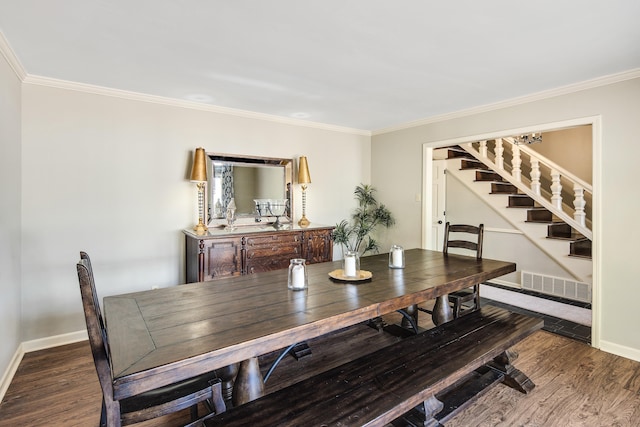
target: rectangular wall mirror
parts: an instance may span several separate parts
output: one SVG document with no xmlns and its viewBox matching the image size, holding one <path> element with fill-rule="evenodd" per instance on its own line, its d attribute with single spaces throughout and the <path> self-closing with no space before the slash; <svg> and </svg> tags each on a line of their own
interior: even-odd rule
<svg viewBox="0 0 640 427">
<path fill-rule="evenodd" d="M 206 203 L 209 227 L 226 226 L 226 209 L 232 198 L 235 202 L 236 208 L 236 225 L 267 224 L 275 222 L 276 218 L 268 212 L 262 212 L 258 215 L 255 199 L 285 199 L 289 202 L 287 208 L 279 222 L 290 222 L 293 217 L 292 209 L 293 205 L 292 189 L 293 181 L 293 159 L 258 157 L 213 153 L 207 153 L 208 158 L 207 171 L 208 180 L 207 185 L 207 199 Z"/>
</svg>

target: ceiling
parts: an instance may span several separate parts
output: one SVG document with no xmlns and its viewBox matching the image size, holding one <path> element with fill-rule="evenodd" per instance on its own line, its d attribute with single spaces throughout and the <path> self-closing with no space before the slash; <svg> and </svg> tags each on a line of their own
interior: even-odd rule
<svg viewBox="0 0 640 427">
<path fill-rule="evenodd" d="M 640 0 L 539 0 L 526 2 L 510 0 L 393 1 L 385 0 L 325 0 L 319 1 L 265 0 L 0 0 L 0 29 L 27 74 L 183 100 L 356 129 L 374 131 L 417 120 L 504 101 L 640 67 Z"/>
</svg>

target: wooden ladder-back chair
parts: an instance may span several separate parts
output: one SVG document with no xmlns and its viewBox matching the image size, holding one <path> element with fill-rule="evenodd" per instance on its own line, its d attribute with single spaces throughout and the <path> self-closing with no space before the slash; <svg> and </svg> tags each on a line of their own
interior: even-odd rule
<svg viewBox="0 0 640 427">
<path fill-rule="evenodd" d="M 450 248 L 459 248 L 474 252 L 477 259 L 482 259 L 482 252 L 484 227 L 483 223 L 478 226 L 459 224 L 452 225 L 448 221 L 445 226 L 443 252 L 447 255 Z M 480 307 L 480 284 L 478 283 L 472 287 L 458 291 L 449 294 L 449 301 L 453 306 L 453 312 L 455 318 L 468 313 Z M 464 232 L 464 238 L 458 236 Z M 455 233 L 453 239 L 450 233 Z"/>
<path fill-rule="evenodd" d="M 209 373 L 171 385 L 148 391 L 119 401 L 113 399 L 113 382 L 107 333 L 100 308 L 99 300 L 96 292 L 91 262 L 87 253 L 80 252 L 81 259 L 77 264 L 77 270 L 89 340 L 96 369 L 103 394 L 102 408 L 100 425 L 109 427 L 133 424 L 191 407 L 192 426 L 199 425 L 201 421 L 214 415 L 225 411 L 226 407 L 222 397 L 221 384 L 215 372 Z M 198 419 L 197 404 L 203 401 L 211 413 Z"/>
</svg>

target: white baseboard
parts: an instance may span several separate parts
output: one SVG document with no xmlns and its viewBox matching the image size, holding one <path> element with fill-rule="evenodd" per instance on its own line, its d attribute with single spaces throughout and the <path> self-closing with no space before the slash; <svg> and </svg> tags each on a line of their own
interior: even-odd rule
<svg viewBox="0 0 640 427">
<path fill-rule="evenodd" d="M 16 350 L 12 359 L 11 360 L 7 369 L 3 375 L 0 381 L 0 403 L 5 395 L 14 376 L 25 353 L 21 343 Z"/>
<path fill-rule="evenodd" d="M 62 345 L 70 344 L 88 339 L 88 335 L 86 330 L 77 331 L 69 333 L 28 341 L 21 343 L 25 354 L 34 351 L 41 350 Z"/>
<path fill-rule="evenodd" d="M 636 349 L 624 346 L 601 339 L 599 349 L 608 353 L 614 354 L 625 358 L 640 362 L 640 349 Z"/>
<path fill-rule="evenodd" d="M 86 329 L 74 332 L 48 337 L 40 339 L 23 342 L 19 345 L 8 367 L 4 373 L 0 382 L 0 400 L 1 402 L 25 354 L 30 352 L 73 343 L 89 339 Z"/>
<path fill-rule="evenodd" d="M 520 284 L 512 282 L 499 279 L 492 279 L 486 282 L 488 283 L 492 283 L 516 289 L 522 289 L 522 287 Z"/>
</svg>

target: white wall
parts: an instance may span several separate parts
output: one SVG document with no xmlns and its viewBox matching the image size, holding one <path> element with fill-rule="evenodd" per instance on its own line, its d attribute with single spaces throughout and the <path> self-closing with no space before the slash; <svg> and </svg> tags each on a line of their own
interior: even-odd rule
<svg viewBox="0 0 640 427">
<path fill-rule="evenodd" d="M 0 55 L 0 205 L 0 353 L 0 378 L 7 369 L 21 341 L 20 330 L 20 306 L 21 278 L 20 274 L 21 254 L 21 182 L 21 149 L 20 145 L 21 131 L 21 84 L 13 70 L 5 60 L 4 56 Z"/>
<path fill-rule="evenodd" d="M 197 219 L 196 188 L 188 179 L 193 149 L 202 145 L 207 151 L 291 158 L 306 154 L 313 179 L 307 194 L 307 215 L 310 221 L 332 225 L 346 217 L 354 206 L 352 192 L 356 185 L 370 180 L 370 138 L 365 136 L 99 95 L 26 83 L 23 89 L 23 129 L 22 142 L 23 198 L 22 228 L 24 262 L 22 271 L 23 341 L 84 329 L 84 325 L 75 267 L 79 250 L 86 250 L 92 257 L 98 291 L 101 296 L 150 289 L 151 285 L 172 286 L 184 281 L 184 243 L 181 229 L 192 226 Z M 300 187 L 294 187 L 295 211 L 300 216 Z"/>
<path fill-rule="evenodd" d="M 486 134 L 591 116 L 601 116 L 602 153 L 594 152 L 595 165 L 599 160 L 602 170 L 594 172 L 594 185 L 601 193 L 600 211 L 594 213 L 596 226 L 594 241 L 597 257 L 594 261 L 595 275 L 599 275 L 600 311 L 600 343 L 603 348 L 620 353 L 631 354 L 640 360 L 640 335 L 633 331 L 634 326 L 640 324 L 640 312 L 635 306 L 640 297 L 640 289 L 638 285 L 637 246 L 633 238 L 637 225 L 637 213 L 640 208 L 640 199 L 630 190 L 640 179 L 640 170 L 635 163 L 640 154 L 640 147 L 637 141 L 640 134 L 640 78 L 607 85 L 531 102 L 520 105 L 422 125 L 377 135 L 372 138 L 372 182 L 379 190 L 380 199 L 391 206 L 402 218 L 395 232 L 394 240 L 407 247 L 418 247 L 421 243 L 421 204 L 414 201 L 415 194 L 421 191 L 422 146 L 427 143 Z M 602 182 L 595 182 L 600 175 Z"/>
</svg>

